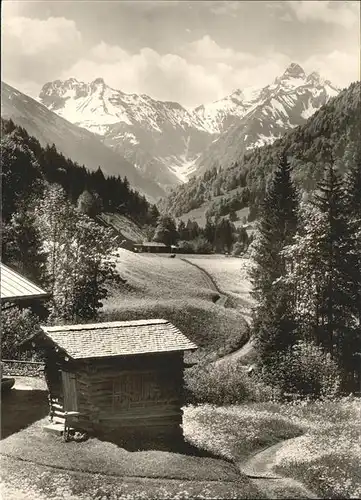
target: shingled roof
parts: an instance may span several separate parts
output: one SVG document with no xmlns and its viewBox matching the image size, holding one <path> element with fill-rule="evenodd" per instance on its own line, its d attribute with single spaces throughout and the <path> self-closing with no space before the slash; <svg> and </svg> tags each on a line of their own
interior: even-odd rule
<svg viewBox="0 0 361 500">
<path fill-rule="evenodd" d="M 198 347 L 168 321 L 163 319 L 129 321 L 61 326 L 47 327 L 43 326 L 42 330 L 48 339 L 73 359 L 82 359 L 137 355 L 142 354 L 192 350 Z"/>
<path fill-rule="evenodd" d="M 22 299 L 24 300 L 32 298 L 45 298 L 49 296 L 48 293 L 26 278 L 2 263 L 1 264 L 1 302 L 17 301 Z"/>
</svg>

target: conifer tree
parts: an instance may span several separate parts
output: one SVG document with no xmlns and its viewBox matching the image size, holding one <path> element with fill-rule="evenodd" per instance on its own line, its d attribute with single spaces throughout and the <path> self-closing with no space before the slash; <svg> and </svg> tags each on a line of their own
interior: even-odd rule
<svg viewBox="0 0 361 500">
<path fill-rule="evenodd" d="M 156 226 L 158 218 L 159 218 L 159 211 L 156 205 L 155 204 L 151 206 L 149 213 L 150 223 L 152 226 Z"/>
<path fill-rule="evenodd" d="M 347 164 L 348 170 L 346 174 L 345 183 L 347 210 L 349 225 L 354 241 L 356 258 L 356 268 L 353 276 L 355 291 L 355 297 L 354 302 L 355 306 L 356 324 L 355 333 L 356 339 L 356 345 L 354 353 L 355 375 L 357 387 L 361 387 L 361 307 L 361 151 L 360 142 L 357 142 L 355 150 L 348 150 L 348 160 Z"/>
<path fill-rule="evenodd" d="M 356 264 L 353 240 L 348 221 L 346 200 L 342 181 L 332 162 L 326 168 L 324 180 L 318 186 L 318 190 L 314 198 L 314 204 L 322 216 L 322 234 L 315 238 L 315 243 L 319 243 L 320 262 L 319 266 L 323 266 L 325 279 L 322 291 L 324 299 L 320 309 L 322 342 L 332 355 L 335 347 L 337 356 L 345 354 L 348 349 L 347 344 L 351 334 L 355 293 L 353 277 L 356 269 Z M 314 231 L 319 229 L 314 227 Z"/>
<path fill-rule="evenodd" d="M 336 359 L 343 372 L 343 388 L 352 387 L 356 366 L 356 359 L 354 353 L 359 349 L 356 322 L 357 308 L 355 278 L 357 271 L 357 255 L 354 238 L 349 224 L 345 191 L 342 180 L 337 172 L 334 164 L 330 162 L 325 169 L 324 179 L 319 183 L 311 204 L 306 210 L 306 214 L 303 233 L 297 236 L 295 244 L 286 250 L 287 255 L 293 258 L 293 266 L 287 278 L 288 286 L 295 288 L 297 292 L 297 318 L 303 336 L 319 344 Z"/>
<path fill-rule="evenodd" d="M 185 240 L 187 239 L 187 235 L 186 226 L 183 220 L 180 220 L 179 224 L 178 225 L 177 230 L 179 235 L 179 239 L 181 240 Z"/>
<path fill-rule="evenodd" d="M 252 273 L 253 289 L 253 295 L 257 304 L 253 312 L 253 330 L 260 354 L 261 362 L 265 370 L 270 370 L 281 354 L 296 341 L 296 326 L 293 315 L 294 297 L 293 290 L 283 284 L 281 278 L 285 276 L 287 269 L 287 263 L 283 251 L 286 246 L 293 242 L 298 223 L 298 196 L 295 188 L 291 180 L 290 169 L 286 156 L 282 154 L 279 160 L 279 166 L 270 185 L 265 197 L 258 226 L 258 240 L 256 245 L 254 258 L 256 264 Z"/>
<path fill-rule="evenodd" d="M 178 241 L 179 237 L 174 219 L 168 215 L 161 215 L 159 218 L 154 237 L 154 241 L 160 242 L 166 245 L 174 245 Z"/>
<path fill-rule="evenodd" d="M 212 222 L 210 217 L 207 217 L 206 224 L 204 230 L 204 235 L 206 239 L 212 246 L 214 245 L 215 237 L 215 226 Z"/>
</svg>

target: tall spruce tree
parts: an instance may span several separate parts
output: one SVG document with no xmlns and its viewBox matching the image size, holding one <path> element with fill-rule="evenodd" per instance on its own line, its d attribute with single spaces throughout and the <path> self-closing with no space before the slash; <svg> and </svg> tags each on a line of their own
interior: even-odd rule
<svg viewBox="0 0 361 500">
<path fill-rule="evenodd" d="M 323 267 L 325 280 L 321 284 L 321 291 L 323 298 L 319 312 L 321 319 L 319 330 L 322 342 L 331 354 L 335 354 L 340 359 L 344 369 L 348 373 L 352 363 L 352 345 L 354 345 L 354 328 L 353 321 L 355 309 L 355 288 L 354 277 L 356 269 L 356 258 L 353 238 L 348 221 L 346 198 L 342 180 L 338 174 L 332 161 L 326 168 L 325 177 L 323 181 L 319 183 L 317 192 L 314 197 L 314 204 L 322 216 L 322 234 L 316 235 L 314 242 L 318 245 L 321 261 L 318 265 Z"/>
<path fill-rule="evenodd" d="M 355 252 L 356 258 L 356 268 L 353 276 L 354 280 L 355 296 L 354 302 L 356 319 L 355 335 L 354 362 L 355 367 L 354 374 L 355 383 L 357 387 L 361 387 L 361 147 L 359 141 L 353 151 L 348 150 L 347 166 L 348 168 L 345 180 L 345 185 L 347 209 L 350 230 L 354 239 Z"/>
<path fill-rule="evenodd" d="M 279 164 L 265 197 L 258 226 L 258 239 L 254 256 L 255 267 L 252 273 L 253 289 L 253 295 L 257 304 L 253 312 L 253 331 L 260 355 L 261 362 L 266 372 L 272 372 L 272 368 L 280 357 L 296 340 L 296 326 L 293 316 L 294 292 L 282 284 L 282 277 L 286 275 L 287 263 L 282 252 L 286 246 L 292 243 L 298 226 L 298 195 L 291 179 L 289 166 L 286 155 L 282 154 L 279 159 Z"/>
<path fill-rule="evenodd" d="M 179 235 L 177 231 L 175 221 L 172 216 L 168 215 L 159 215 L 158 221 L 154 237 L 153 239 L 154 241 L 163 243 L 168 246 L 171 245 L 175 245 L 179 239 Z"/>
<path fill-rule="evenodd" d="M 357 272 L 357 255 L 354 238 L 349 222 L 346 194 L 342 180 L 337 172 L 334 164 L 331 160 L 325 168 L 324 178 L 318 185 L 310 205 L 306 210 L 303 233 L 298 235 L 295 244 L 287 249 L 288 256 L 293 258 L 293 266 L 287 279 L 288 286 L 297 290 L 297 317 L 303 337 L 322 345 L 337 361 L 343 373 L 343 387 L 348 390 L 353 386 L 356 367 L 356 360 L 354 354 L 357 349 L 356 306 L 357 287 L 355 285 L 355 276 Z"/>
</svg>

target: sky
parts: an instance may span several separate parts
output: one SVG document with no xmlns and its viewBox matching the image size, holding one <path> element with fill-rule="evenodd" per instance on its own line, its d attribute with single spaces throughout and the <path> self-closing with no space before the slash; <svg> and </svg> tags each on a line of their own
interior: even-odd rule
<svg viewBox="0 0 361 500">
<path fill-rule="evenodd" d="M 44 83 L 58 79 L 62 80 L 72 77 L 88 83 L 101 76 L 109 86 L 124 92 L 147 94 L 156 99 L 179 102 L 188 108 L 220 99 L 235 90 L 251 86 L 265 86 L 281 75 L 291 62 L 299 63 L 307 73 L 316 71 L 341 89 L 360 78 L 360 1 L 201 1 L 113 1 L 3 0 L 2 5 L 2 80 L 33 97 L 37 97 Z"/>
</svg>

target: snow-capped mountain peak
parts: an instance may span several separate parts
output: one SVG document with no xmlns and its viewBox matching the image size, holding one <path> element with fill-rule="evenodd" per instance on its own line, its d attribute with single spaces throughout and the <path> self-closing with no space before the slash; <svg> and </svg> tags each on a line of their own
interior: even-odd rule
<svg viewBox="0 0 361 500">
<path fill-rule="evenodd" d="M 186 180 L 200 168 L 204 168 L 218 156 L 221 165 L 225 152 L 220 145 L 225 143 L 229 149 L 237 146 L 239 151 L 271 143 L 291 128 L 301 124 L 332 97 L 340 91 L 316 72 L 307 75 L 299 64 L 291 63 L 282 74 L 267 86 L 240 88 L 220 100 L 188 110 L 180 104 L 175 102 L 156 100 L 145 94 L 128 94 L 112 88 L 100 76 L 88 84 L 71 77 L 64 81 L 57 80 L 45 84 L 39 96 L 39 102 L 69 121 L 99 135 L 105 144 L 125 157 L 164 188 Z"/>
<path fill-rule="evenodd" d="M 283 74 L 281 78 L 281 79 L 294 78 L 305 79 L 306 75 L 304 70 L 299 64 L 295 63 L 291 63 L 287 68 Z"/>
</svg>

